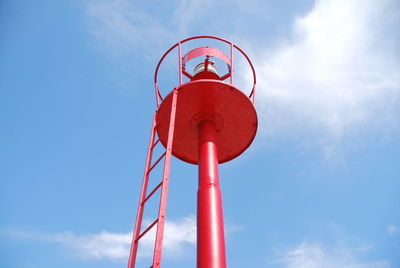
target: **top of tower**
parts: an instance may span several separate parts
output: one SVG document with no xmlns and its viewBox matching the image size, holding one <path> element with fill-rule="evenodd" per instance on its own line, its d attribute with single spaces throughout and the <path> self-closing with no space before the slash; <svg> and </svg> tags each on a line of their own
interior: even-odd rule
<svg viewBox="0 0 400 268">
<path fill-rule="evenodd" d="M 234 84 L 234 54 L 238 52 L 239 55 L 244 57 L 245 60 L 250 68 L 253 81 L 248 96 L 254 105 L 255 100 L 256 86 L 256 74 L 252 63 L 249 58 L 239 46 L 227 40 L 213 36 L 194 36 L 180 41 L 168 49 L 161 58 L 156 67 L 154 78 L 156 98 L 156 104 L 158 108 L 166 95 L 165 91 L 160 89 L 158 79 L 160 68 L 166 57 L 171 54 L 175 50 L 177 50 L 179 67 L 178 68 L 179 77 L 178 86 L 180 86 L 184 83 L 193 80 L 194 74 L 186 70 L 186 66 L 194 59 L 201 57 L 205 57 L 207 59 L 197 64 L 205 63 L 208 58 L 210 62 L 214 62 L 214 67 L 216 63 L 213 59 L 217 59 L 225 63 L 226 63 L 228 71 L 224 74 L 217 72 L 219 77 L 218 80 L 225 81 L 232 85 Z M 218 48 L 207 46 L 197 47 L 187 52 L 183 56 L 183 51 L 185 47 L 196 41 L 207 39 L 214 42 L 216 41 L 220 44 L 225 44 L 228 52 L 229 56 Z M 217 79 L 215 75 L 213 79 Z"/>
<path fill-rule="evenodd" d="M 217 127 L 216 142 L 218 149 L 218 163 L 226 162 L 238 156 L 247 149 L 254 139 L 257 130 L 258 122 L 254 104 L 256 78 L 254 69 L 247 55 L 239 48 L 231 42 L 216 37 L 202 36 L 186 39 L 178 43 L 168 50 L 161 59 L 156 69 L 155 78 L 157 105 L 157 114 L 156 118 L 157 130 L 161 143 L 165 146 L 168 138 L 171 111 L 175 108 L 174 136 L 172 150 L 172 154 L 183 161 L 194 164 L 198 164 L 198 125 L 204 120 L 212 120 Z M 167 54 L 174 48 L 178 48 L 179 76 L 179 85 L 164 98 L 159 90 L 157 79 L 159 67 Z M 253 86 L 249 95 L 236 87 L 233 83 L 234 74 L 233 61 L 234 50 L 238 50 L 248 62 L 253 74 Z M 213 47 L 206 46 L 194 48 L 182 56 L 182 44 L 188 41 L 201 38 L 216 39 L 229 45 L 230 57 L 221 50 Z M 227 73 L 221 75 L 217 69 L 214 59 L 227 64 Z M 194 72 L 185 70 L 189 63 L 197 62 Z M 172 107 L 172 100 L 175 93 L 177 97 L 176 106 Z"/>
</svg>

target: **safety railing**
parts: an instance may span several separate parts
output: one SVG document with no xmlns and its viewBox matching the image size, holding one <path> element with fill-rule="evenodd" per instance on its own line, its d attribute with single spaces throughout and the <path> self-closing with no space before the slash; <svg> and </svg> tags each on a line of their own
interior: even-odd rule
<svg viewBox="0 0 400 268">
<path fill-rule="evenodd" d="M 243 51 L 241 48 L 229 41 L 218 37 L 212 36 L 195 36 L 183 40 L 177 43 L 168 49 L 161 58 L 156 67 L 154 78 L 156 100 L 157 110 L 160 105 L 164 99 L 163 95 L 161 93 L 158 83 L 158 75 L 160 67 L 167 55 L 176 48 L 178 49 L 179 80 L 179 87 L 183 82 L 183 76 L 187 76 L 190 80 L 192 77 L 185 69 L 185 64 L 192 59 L 203 55 L 216 57 L 227 63 L 228 67 L 228 73 L 222 76 L 221 76 L 220 80 L 225 80 L 229 77 L 229 82 L 233 87 L 234 77 L 234 53 L 235 49 L 241 53 L 244 57 L 248 63 L 252 71 L 253 79 L 253 83 L 252 88 L 248 96 L 254 105 L 255 100 L 256 86 L 256 75 L 254 67 L 248 56 Z M 199 47 L 194 49 L 190 51 L 182 57 L 182 44 L 195 39 L 212 39 L 220 41 L 225 43 L 230 46 L 230 53 L 229 57 L 224 53 L 218 49 L 211 47 Z"/>
</svg>

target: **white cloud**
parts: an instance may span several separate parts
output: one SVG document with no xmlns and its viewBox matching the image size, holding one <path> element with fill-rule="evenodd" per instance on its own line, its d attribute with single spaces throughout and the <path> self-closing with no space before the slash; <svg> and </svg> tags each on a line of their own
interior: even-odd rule
<svg viewBox="0 0 400 268">
<path fill-rule="evenodd" d="M 392 224 L 390 225 L 388 225 L 386 229 L 388 234 L 391 235 L 397 235 L 400 231 L 400 227 L 396 225 Z"/>
<path fill-rule="evenodd" d="M 131 233 L 112 233 L 107 231 L 103 231 L 98 234 L 88 235 L 77 235 L 71 232 L 66 232 L 46 235 L 47 241 L 64 244 L 73 249 L 80 257 L 90 259 L 99 259 L 103 258 L 110 259 L 120 259 L 127 258 L 129 250 L 129 246 L 131 239 Z"/>
<path fill-rule="evenodd" d="M 145 11 L 133 3 L 127 0 L 103 0 L 97 1 L 89 0 L 85 2 L 86 11 L 89 24 L 89 30 L 97 39 L 100 44 L 107 48 L 107 51 L 114 55 L 121 56 L 136 54 L 147 57 L 154 53 L 160 55 L 159 51 L 162 51 L 163 44 L 167 39 L 168 44 L 171 45 L 172 37 L 174 32 L 169 30 L 160 19 L 150 13 Z"/>
<path fill-rule="evenodd" d="M 132 233 L 115 233 L 104 231 L 97 234 L 85 235 L 79 235 L 69 231 L 52 234 L 47 234 L 31 232 L 12 231 L 7 233 L 11 236 L 24 239 L 33 239 L 62 244 L 73 250 L 79 257 L 87 259 L 99 259 L 124 260 L 128 260 L 132 237 Z M 196 222 L 194 216 L 188 216 L 179 221 L 166 221 L 163 243 L 163 255 L 167 258 L 172 258 L 181 257 L 184 252 L 184 247 L 196 244 Z M 150 257 L 153 253 L 154 240 L 156 227 L 155 227 L 145 235 L 140 241 L 140 249 L 138 252 L 138 257 Z"/>
<path fill-rule="evenodd" d="M 176 0 L 165 2 L 150 0 L 148 4 L 140 4 L 127 0 L 87 0 L 83 2 L 89 27 L 89 32 L 95 36 L 100 44 L 105 44 L 108 51 L 116 55 L 120 54 L 133 53 L 138 49 L 137 53 L 153 54 L 158 59 L 168 47 L 182 39 L 195 35 L 223 35 L 220 37 L 235 36 L 243 36 L 243 31 L 248 32 L 256 26 L 250 24 L 264 22 L 268 17 L 263 9 L 266 5 L 262 0 L 249 0 L 245 2 L 238 0 L 231 1 L 225 0 L 220 1 L 204 0 Z M 154 66 L 154 57 L 150 63 Z M 219 14 L 224 9 L 224 15 Z"/>
<path fill-rule="evenodd" d="M 163 242 L 163 249 L 167 257 L 176 257 L 181 255 L 184 251 L 184 246 L 189 245 L 196 245 L 196 220 L 194 216 L 189 216 L 178 222 L 167 221 L 165 227 L 165 232 Z M 154 241 L 155 233 L 154 227 L 148 234 L 141 239 L 142 249 L 142 256 L 152 256 L 153 252 Z M 143 224 L 148 226 L 151 222 L 147 222 Z"/>
<path fill-rule="evenodd" d="M 400 127 L 400 57 L 399 48 L 400 38 L 397 33 L 397 26 L 400 22 L 400 6 L 396 0 L 317 0 L 311 10 L 305 15 L 294 20 L 291 35 L 285 37 L 271 36 L 277 33 L 265 33 L 262 25 L 268 23 L 271 11 L 265 1 L 252 0 L 243 7 L 243 1 L 198 1 L 176 0 L 169 4 L 162 3 L 151 8 L 124 0 L 99 1 L 87 0 L 86 8 L 91 30 L 101 44 L 107 44 L 108 51 L 115 54 L 138 53 L 151 61 L 147 63 L 153 66 L 168 46 L 183 38 L 200 33 L 221 34 L 225 37 L 236 37 L 235 43 L 241 45 L 246 44 L 242 48 L 249 53 L 255 65 L 258 77 L 257 103 L 259 107 L 260 131 L 272 137 L 282 137 L 313 144 L 322 145 L 326 155 L 334 154 L 347 141 L 346 145 L 355 142 L 354 138 L 372 133 L 384 138 L 389 137 Z M 236 80 L 240 86 L 245 79 L 239 75 L 241 68 L 237 65 Z M 217 15 L 224 9 L 224 16 Z M 274 38 L 276 45 L 271 48 Z"/>
<path fill-rule="evenodd" d="M 298 135 L 303 131 L 317 135 L 317 142 L 334 144 L 339 143 L 345 137 L 373 132 L 377 132 L 378 127 L 386 129 L 399 126 L 400 102 L 400 54 L 398 49 L 399 37 L 392 34 L 396 29 L 400 19 L 398 11 L 400 7 L 395 1 L 330 0 L 320 0 L 315 2 L 313 9 L 305 16 L 297 18 L 294 23 L 292 36 L 280 42 L 274 49 L 265 47 L 257 51 L 255 61 L 258 74 L 258 99 L 261 110 L 261 119 L 266 122 L 265 131 L 276 136 L 283 134 Z"/>
<path fill-rule="evenodd" d="M 178 28 L 177 30 L 182 33 L 190 31 L 189 27 L 190 28 L 196 27 L 199 21 L 199 17 L 207 17 L 211 8 L 215 7 L 215 2 L 211 0 L 180 0 L 173 14 L 173 19 L 177 24 Z M 180 40 L 175 40 L 178 41 Z"/>
<path fill-rule="evenodd" d="M 354 248 L 346 247 L 342 245 L 333 247 L 326 247 L 318 243 L 303 242 L 295 247 L 280 253 L 278 259 L 273 262 L 285 268 L 364 268 L 388 268 L 392 266 L 385 260 L 375 261 L 362 261 L 360 255 L 369 251 L 371 247 L 370 246 Z"/>
</svg>

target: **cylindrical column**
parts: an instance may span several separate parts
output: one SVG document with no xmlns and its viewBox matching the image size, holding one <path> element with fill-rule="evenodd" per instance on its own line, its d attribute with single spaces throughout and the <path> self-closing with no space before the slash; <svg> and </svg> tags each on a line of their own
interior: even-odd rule
<svg viewBox="0 0 400 268">
<path fill-rule="evenodd" d="M 216 141 L 216 128 L 215 123 L 210 120 L 204 120 L 198 125 L 199 141 L 199 182 L 197 212 L 197 268 L 226 268 L 226 260 L 224 234 L 224 229 L 222 203 L 221 192 L 219 183 L 217 150 Z"/>
</svg>

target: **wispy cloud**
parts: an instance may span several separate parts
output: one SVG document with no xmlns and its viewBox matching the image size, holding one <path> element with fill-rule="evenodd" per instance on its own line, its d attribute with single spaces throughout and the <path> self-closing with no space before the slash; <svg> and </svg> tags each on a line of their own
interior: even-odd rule
<svg viewBox="0 0 400 268">
<path fill-rule="evenodd" d="M 81 235 L 68 231 L 59 233 L 47 234 L 38 232 L 8 231 L 7 234 L 13 237 L 23 239 L 31 239 L 60 244 L 65 246 L 75 252 L 78 257 L 86 259 L 96 259 L 127 260 L 132 240 L 132 233 L 114 233 L 107 231 L 103 231 L 97 234 Z M 193 246 L 196 242 L 196 222 L 194 216 L 190 216 L 178 221 L 166 221 L 163 244 L 164 256 L 167 258 L 174 258 L 181 257 L 186 246 Z M 138 257 L 144 258 L 152 256 L 155 233 L 155 228 L 154 228 L 144 236 L 140 242 L 140 249 Z"/>
<path fill-rule="evenodd" d="M 252 23 L 259 24 L 267 20 L 265 1 L 251 0 L 244 2 L 240 0 L 223 0 L 219 1 L 205 0 L 177 0 L 165 2 L 155 1 L 155 6 L 150 0 L 148 5 L 126 0 L 86 0 L 84 2 L 89 32 L 95 36 L 100 44 L 105 44 L 108 52 L 117 55 L 131 53 L 136 49 L 147 54 L 155 54 L 159 58 L 166 48 L 186 37 L 194 35 L 222 35 L 221 37 L 243 36 L 243 32 L 248 32 L 257 27 L 252 27 Z M 221 17 L 221 10 L 225 11 Z"/>
<path fill-rule="evenodd" d="M 354 136 L 378 132 L 378 128 L 385 129 L 399 126 L 400 102 L 400 54 L 398 48 L 399 37 L 392 34 L 400 21 L 399 11 L 400 5 L 394 1 L 328 0 L 318 0 L 308 14 L 298 18 L 294 22 L 291 36 L 281 39 L 274 48 L 265 47 L 254 51 L 257 56 L 255 60 L 259 80 L 258 93 L 262 119 L 265 123 L 265 130 L 272 135 L 293 134 L 299 135 L 303 132 L 316 134 L 311 138 L 329 148 L 329 144 L 334 145 L 341 142 L 344 137 Z"/>
<path fill-rule="evenodd" d="M 392 224 L 390 225 L 388 225 L 386 229 L 388 234 L 391 235 L 395 235 L 399 234 L 400 230 L 400 227 L 396 225 Z"/>
<path fill-rule="evenodd" d="M 369 245 L 362 247 L 353 248 L 342 245 L 328 247 L 318 243 L 304 242 L 294 247 L 286 250 L 279 253 L 279 257 L 275 260 L 273 262 L 280 265 L 285 268 L 339 268 L 337 267 L 346 268 L 387 268 L 391 267 L 390 263 L 384 260 L 374 261 L 363 261 L 360 255 L 368 253 L 371 248 Z"/>
<path fill-rule="evenodd" d="M 151 57 L 151 67 L 166 48 L 173 43 L 187 36 L 208 33 L 231 37 L 249 53 L 255 64 L 258 76 L 258 90 L 257 99 L 261 121 L 260 130 L 270 137 L 277 137 L 320 145 L 328 157 L 344 145 L 354 144 L 355 138 L 372 133 L 381 137 L 390 137 L 392 133 L 400 127 L 400 53 L 398 47 L 400 37 L 395 33 L 400 22 L 400 6 L 397 0 L 374 1 L 370 0 L 321 0 L 315 1 L 313 8 L 306 14 L 293 20 L 291 34 L 266 33 L 262 25 L 270 19 L 268 4 L 260 0 L 252 0 L 244 6 L 242 1 L 197 1 L 177 0 L 171 5 L 161 3 L 151 8 L 125 0 L 97 1 L 89 0 L 85 2 L 91 30 L 101 44 L 106 44 L 111 53 L 120 54 L 139 48 L 141 53 Z M 237 82 L 246 81 L 239 73 L 241 67 L 237 66 Z M 224 16 L 218 14 L 224 9 Z"/>
<path fill-rule="evenodd" d="M 85 5 L 89 26 L 89 32 L 95 36 L 100 44 L 107 48 L 108 52 L 114 55 L 121 56 L 131 55 L 135 53 L 145 57 L 150 55 L 153 50 L 157 51 L 157 55 L 161 54 L 155 48 L 161 49 L 162 45 L 165 40 L 172 40 L 174 32 L 169 30 L 158 17 L 153 15 L 131 2 L 126 0 L 97 1 L 87 0 Z"/>
</svg>

